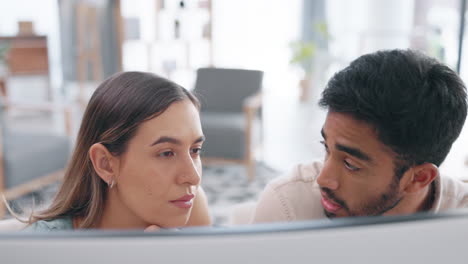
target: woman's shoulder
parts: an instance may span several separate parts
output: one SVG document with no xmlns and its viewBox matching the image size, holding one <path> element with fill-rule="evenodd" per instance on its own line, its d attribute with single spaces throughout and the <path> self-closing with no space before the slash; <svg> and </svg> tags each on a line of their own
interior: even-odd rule
<svg viewBox="0 0 468 264">
<path fill-rule="evenodd" d="M 69 230 L 73 230 L 73 222 L 71 217 L 60 217 L 62 218 L 58 218 L 50 220 L 43 220 L 37 221 L 33 223 L 24 229 L 24 230 L 29 231 L 50 231 Z"/>
</svg>

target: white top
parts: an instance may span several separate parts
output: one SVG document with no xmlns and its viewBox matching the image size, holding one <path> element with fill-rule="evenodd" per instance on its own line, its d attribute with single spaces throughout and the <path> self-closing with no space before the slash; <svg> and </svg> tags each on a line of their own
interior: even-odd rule
<svg viewBox="0 0 468 264">
<path fill-rule="evenodd" d="M 322 162 L 315 162 L 305 165 L 297 165 L 289 175 L 277 178 L 271 181 L 266 187 L 259 199 L 253 220 L 254 223 L 265 222 L 285 222 L 326 218 L 321 202 L 321 195 L 319 186 L 316 181 L 322 166 Z M 468 184 L 450 177 L 438 176 L 435 180 L 436 191 L 435 192 L 435 201 L 431 211 L 436 212 L 442 211 L 447 209 L 462 208 L 468 208 Z"/>
</svg>

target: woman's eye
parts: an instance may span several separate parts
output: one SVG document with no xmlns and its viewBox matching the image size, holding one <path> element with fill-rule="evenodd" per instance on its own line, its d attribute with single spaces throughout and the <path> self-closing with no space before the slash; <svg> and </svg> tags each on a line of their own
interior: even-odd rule
<svg viewBox="0 0 468 264">
<path fill-rule="evenodd" d="M 344 160 L 345 167 L 350 170 L 353 171 L 357 171 L 361 168 L 359 168 L 350 164 L 348 161 Z"/>
<path fill-rule="evenodd" d="M 160 153 L 159 156 L 162 157 L 171 157 L 175 155 L 176 154 L 172 151 L 167 151 Z"/>
<path fill-rule="evenodd" d="M 197 155 L 201 154 L 202 149 L 200 148 L 193 148 L 192 151 L 193 154 L 197 154 Z"/>
</svg>

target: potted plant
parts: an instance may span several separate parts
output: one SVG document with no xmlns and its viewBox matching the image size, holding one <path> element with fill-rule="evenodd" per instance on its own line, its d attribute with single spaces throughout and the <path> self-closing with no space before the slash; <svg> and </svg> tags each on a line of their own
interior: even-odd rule
<svg viewBox="0 0 468 264">
<path fill-rule="evenodd" d="M 305 101 L 308 96 L 308 88 L 310 84 L 312 77 L 312 66 L 313 58 L 315 55 L 317 49 L 316 44 L 312 41 L 308 41 L 306 42 L 302 41 L 292 42 L 291 46 L 293 53 L 292 59 L 290 60 L 290 64 L 299 66 L 303 71 L 303 77 L 299 85 L 301 89 L 300 92 L 300 101 Z"/>
<path fill-rule="evenodd" d="M 297 66 L 303 70 L 303 76 L 299 86 L 300 86 L 301 90 L 300 95 L 300 101 L 304 102 L 308 100 L 309 94 L 309 88 L 311 84 L 314 70 L 314 59 L 320 51 L 320 49 L 315 40 L 311 40 L 307 41 L 297 41 L 293 42 L 290 46 L 292 50 L 292 57 L 289 64 Z M 314 25 L 314 31 L 316 31 L 320 37 L 328 41 L 329 37 L 326 23 L 318 23 Z"/>
</svg>

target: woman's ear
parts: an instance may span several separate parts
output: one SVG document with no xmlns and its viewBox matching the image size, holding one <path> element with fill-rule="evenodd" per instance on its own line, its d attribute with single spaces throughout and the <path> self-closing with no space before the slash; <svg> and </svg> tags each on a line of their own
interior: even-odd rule
<svg viewBox="0 0 468 264">
<path fill-rule="evenodd" d="M 94 169 L 101 179 L 109 185 L 113 184 L 117 175 L 116 174 L 116 168 L 119 168 L 116 164 L 117 160 L 115 158 L 108 150 L 105 146 L 100 143 L 95 143 L 90 147 L 89 152 L 89 156 L 93 165 Z"/>
<path fill-rule="evenodd" d="M 431 163 L 423 163 L 425 164 L 418 165 L 412 168 L 412 172 L 411 179 L 407 185 L 405 189 L 406 192 L 411 193 L 419 191 L 426 187 L 439 175 L 439 171 L 437 166 Z"/>
</svg>

